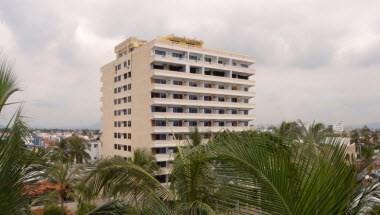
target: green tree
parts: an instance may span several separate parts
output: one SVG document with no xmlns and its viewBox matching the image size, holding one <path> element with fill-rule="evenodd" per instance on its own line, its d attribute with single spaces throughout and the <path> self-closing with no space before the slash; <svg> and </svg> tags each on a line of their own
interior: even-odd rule
<svg viewBox="0 0 380 215">
<path fill-rule="evenodd" d="M 65 213 L 64 207 L 64 203 L 66 199 L 74 197 L 74 187 L 77 182 L 81 176 L 81 172 L 83 171 L 83 167 L 79 166 L 73 166 L 71 162 L 57 161 L 53 162 L 47 169 L 46 176 L 48 180 L 52 182 L 57 184 L 59 188 L 56 190 L 50 191 L 58 196 L 58 202 L 60 209 L 62 215 Z"/>
<path fill-rule="evenodd" d="M 38 179 L 39 173 L 39 169 L 37 168 L 36 157 L 25 148 L 24 142 L 29 133 L 28 129 L 22 119 L 21 112 L 21 108 L 17 108 L 17 109 L 7 124 L 1 129 L 0 136 L 0 210 L 2 214 L 19 214 L 26 213 L 29 209 L 29 198 L 23 195 L 24 188 L 25 184 L 30 183 Z M 3 117 L 3 107 L 11 107 L 18 103 L 9 102 L 9 98 L 15 93 L 19 91 L 16 85 L 16 80 L 11 67 L 6 60 L 0 60 L 0 113 Z"/>
<path fill-rule="evenodd" d="M 67 145 L 67 149 L 69 154 L 72 161 L 78 163 L 78 164 L 82 164 L 86 162 L 90 159 L 90 156 L 87 151 L 86 152 L 87 146 L 85 140 L 81 138 L 76 136 L 71 136 L 73 137 L 66 138 Z"/>
<path fill-rule="evenodd" d="M 88 175 L 83 181 L 86 188 L 84 193 L 88 200 L 97 196 L 106 197 L 111 197 L 115 199 L 122 199 L 128 207 L 133 208 L 137 211 L 149 211 L 152 213 L 158 210 L 167 210 L 166 206 L 163 204 L 162 200 L 168 199 L 170 195 L 169 191 L 163 186 L 160 183 L 152 174 L 158 170 L 158 167 L 152 156 L 147 152 L 143 150 L 135 150 L 131 160 L 120 157 L 116 157 L 102 160 L 97 164 L 95 169 L 91 170 Z"/>
</svg>

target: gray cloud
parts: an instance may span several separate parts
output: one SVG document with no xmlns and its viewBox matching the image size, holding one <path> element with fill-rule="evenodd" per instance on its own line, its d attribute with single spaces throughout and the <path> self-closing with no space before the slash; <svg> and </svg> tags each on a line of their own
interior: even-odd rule
<svg viewBox="0 0 380 215">
<path fill-rule="evenodd" d="M 344 120 L 348 124 L 362 124 L 380 121 L 379 97 L 380 63 L 380 17 L 376 9 L 380 7 L 380 2 L 373 0 L 368 1 L 364 4 L 353 0 L 323 1 L 302 0 L 274 1 L 255 0 L 223 1 L 176 1 L 172 0 L 156 1 L 99 1 L 85 0 L 49 1 L 45 0 L 35 1 L 5 0 L 0 2 L 0 47 L 12 60 L 21 86 L 25 90 L 14 99 L 25 100 L 24 112 L 29 118 L 31 126 L 46 127 L 83 127 L 97 124 L 100 119 L 100 76 L 99 67 L 113 58 L 113 46 L 126 37 L 133 35 L 149 40 L 158 35 L 171 33 L 203 39 L 206 47 L 222 49 L 245 53 L 257 58 L 257 107 L 256 114 L 258 123 L 276 123 L 285 119 L 321 120 L 328 123 Z"/>
</svg>

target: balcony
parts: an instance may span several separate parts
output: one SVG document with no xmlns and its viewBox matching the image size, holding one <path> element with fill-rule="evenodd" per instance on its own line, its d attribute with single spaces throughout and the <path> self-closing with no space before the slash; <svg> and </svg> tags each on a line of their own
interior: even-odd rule
<svg viewBox="0 0 380 215">
<path fill-rule="evenodd" d="M 222 127 L 214 126 L 209 127 L 205 126 L 199 126 L 198 129 L 199 132 L 203 133 L 214 132 L 212 133 L 220 132 L 226 130 L 239 132 L 240 131 L 250 130 L 251 128 L 247 126 L 226 126 Z M 171 127 L 168 126 L 164 127 L 152 127 L 153 129 L 153 133 L 186 133 L 191 132 L 191 129 L 187 126 L 179 127 L 169 126 Z"/>
<path fill-rule="evenodd" d="M 199 100 L 195 100 L 181 99 L 183 100 L 164 98 L 152 98 L 152 104 L 169 105 L 183 105 L 188 106 L 209 107 L 224 108 L 245 109 L 253 109 L 255 108 L 255 104 L 251 103 L 243 103 L 227 102 L 209 101 Z"/>
<path fill-rule="evenodd" d="M 175 147 L 183 145 L 187 145 L 189 144 L 188 140 L 176 140 L 170 139 L 172 140 L 153 140 L 152 143 L 153 144 L 152 148 L 169 147 Z M 207 139 L 202 139 L 202 143 L 208 143 L 209 140 Z M 188 127 L 187 132 L 191 131 Z"/>
<path fill-rule="evenodd" d="M 175 156 L 175 154 L 173 153 L 167 153 L 165 154 L 154 154 L 155 160 L 158 161 L 163 161 L 174 160 Z"/>
<path fill-rule="evenodd" d="M 213 120 L 241 120 L 253 120 L 256 118 L 255 117 L 251 115 L 247 115 L 227 114 L 215 114 L 195 113 L 182 113 L 162 112 L 154 112 L 152 113 L 151 114 L 151 118 L 154 119 L 188 119 Z"/>
<path fill-rule="evenodd" d="M 252 80 L 239 79 L 235 78 L 222 77 L 207 75 L 197 74 L 181 72 L 177 72 L 166 70 L 152 69 L 152 73 L 154 77 L 174 78 L 185 79 L 203 81 L 215 82 L 222 83 L 231 84 L 235 84 L 247 86 L 254 86 L 256 81 Z"/>
<path fill-rule="evenodd" d="M 235 90 L 229 90 L 223 89 L 209 88 L 199 87 L 183 86 L 185 85 L 180 86 L 176 85 L 158 84 L 152 84 L 152 90 L 170 91 L 174 92 L 191 93 L 195 93 L 212 95 L 229 96 L 245 97 L 249 98 L 253 98 L 255 94 L 254 92 Z"/>
<path fill-rule="evenodd" d="M 229 63 L 220 63 L 215 61 L 209 62 L 205 61 L 202 59 L 196 59 L 198 60 L 193 59 L 189 59 L 185 56 L 181 58 L 177 57 L 174 57 L 170 55 L 160 55 L 152 54 L 150 60 L 151 62 L 156 61 L 171 63 L 176 63 L 181 64 L 182 63 L 190 64 L 196 66 L 207 67 L 217 69 L 233 70 L 234 71 L 250 74 L 254 74 L 255 70 L 252 68 L 243 67 L 239 65 L 233 65 Z M 221 55 L 221 58 L 225 58 L 224 56 L 222 57 Z"/>
</svg>

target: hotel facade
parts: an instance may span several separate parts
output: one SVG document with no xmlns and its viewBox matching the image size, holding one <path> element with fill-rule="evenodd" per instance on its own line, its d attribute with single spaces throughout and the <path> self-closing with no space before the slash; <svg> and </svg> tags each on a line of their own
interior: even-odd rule
<svg viewBox="0 0 380 215">
<path fill-rule="evenodd" d="M 168 181 L 168 176 L 177 146 L 188 142 L 188 134 L 196 127 L 206 141 L 214 134 L 223 130 L 240 131 L 250 129 L 251 122 L 255 119 L 251 111 L 255 108 L 254 100 L 254 59 L 244 55 L 203 48 L 203 41 L 170 35 L 156 38 L 149 42 L 131 37 L 122 42 L 115 47 L 116 59 L 101 68 L 102 96 L 102 121 L 101 154 L 103 158 L 116 155 L 128 158 L 132 157 L 133 150 L 140 148 L 148 150 L 154 155 L 161 170 L 157 178 L 164 183 Z"/>
</svg>

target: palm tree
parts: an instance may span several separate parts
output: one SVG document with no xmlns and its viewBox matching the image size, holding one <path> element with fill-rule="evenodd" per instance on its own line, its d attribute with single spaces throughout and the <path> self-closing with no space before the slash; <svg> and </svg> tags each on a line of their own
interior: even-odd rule
<svg viewBox="0 0 380 215">
<path fill-rule="evenodd" d="M 326 139 L 326 130 L 324 124 L 314 122 L 307 126 L 301 121 L 298 122 L 298 123 L 300 127 L 299 137 L 299 141 L 311 144 L 319 144 L 324 143 L 324 142 Z"/>
<path fill-rule="evenodd" d="M 283 121 L 279 127 L 272 127 L 272 129 L 275 135 L 279 137 L 282 140 L 286 142 L 290 143 L 297 139 L 301 131 L 301 129 L 297 122 L 294 121 L 290 122 Z"/>
<path fill-rule="evenodd" d="M 85 140 L 81 138 L 76 136 L 71 136 L 73 137 L 66 138 L 67 145 L 67 149 L 69 154 L 72 161 L 79 164 L 82 164 L 90 159 L 90 156 L 86 150 L 86 147 Z"/>
<path fill-rule="evenodd" d="M 102 160 L 96 165 L 95 169 L 90 171 L 87 177 L 85 177 L 83 185 L 86 187 L 85 196 L 89 199 L 98 196 L 105 198 L 111 197 L 117 199 L 121 199 L 128 207 L 133 208 L 137 211 L 149 211 L 153 212 L 159 210 L 169 212 L 162 200 L 170 199 L 170 192 L 152 175 L 158 170 L 158 166 L 151 155 L 145 151 L 136 149 L 131 160 L 125 159 L 121 157 L 115 157 Z"/>
<path fill-rule="evenodd" d="M 24 145 L 24 139 L 28 134 L 28 128 L 22 120 L 21 112 L 21 108 L 18 108 L 15 113 L 6 125 L 1 129 L 0 138 L 0 211 L 4 214 L 20 214 L 29 210 L 29 198 L 23 195 L 24 184 L 32 182 L 38 178 L 38 171 L 34 167 L 33 161 L 36 157 L 27 151 Z M 16 104 L 8 101 L 11 96 L 20 90 L 16 85 L 16 81 L 11 68 L 6 60 L 0 60 L 0 112 L 1 114 L 4 107 Z"/>
<path fill-rule="evenodd" d="M 75 185 L 78 181 L 81 176 L 81 172 L 83 171 L 83 167 L 79 166 L 74 166 L 69 162 L 60 161 L 56 161 L 50 165 L 47 170 L 46 175 L 48 180 L 59 185 L 59 189 L 52 191 L 54 193 L 58 196 L 58 200 L 60 207 L 62 215 L 66 214 L 65 213 L 64 206 L 64 202 L 68 197 L 73 196 L 74 188 Z"/>
<path fill-rule="evenodd" d="M 344 146 L 334 142 L 329 144 L 319 143 L 317 150 L 304 152 L 304 146 L 295 151 L 287 145 L 274 144 L 270 141 L 257 142 L 249 136 L 253 135 L 245 132 L 240 134 L 236 133 L 222 133 L 211 146 L 216 154 L 216 160 L 221 161 L 215 168 L 217 178 L 230 178 L 222 187 L 230 202 L 220 202 L 219 207 L 228 208 L 234 205 L 237 212 L 241 214 L 251 214 L 255 212 L 261 212 L 265 214 L 341 214 L 345 213 L 356 187 L 354 168 L 348 165 L 344 160 Z M 310 144 L 305 142 L 302 144 Z"/>
</svg>

